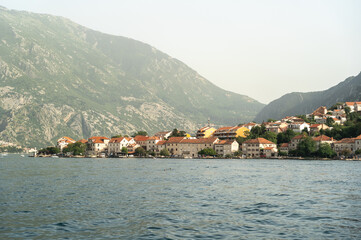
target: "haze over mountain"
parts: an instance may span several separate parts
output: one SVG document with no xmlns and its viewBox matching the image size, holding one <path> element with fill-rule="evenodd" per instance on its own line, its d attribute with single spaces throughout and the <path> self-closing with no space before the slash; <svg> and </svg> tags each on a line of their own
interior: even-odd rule
<svg viewBox="0 0 361 240">
<path fill-rule="evenodd" d="M 93 135 L 131 134 L 136 130 L 145 130 L 151 133 L 161 130 L 177 128 L 193 131 L 207 122 L 208 118 L 216 125 L 233 125 L 252 120 L 264 105 L 248 97 L 220 89 L 183 63 L 144 43 L 127 38 L 105 34 L 88 29 L 61 17 L 11 10 L 1 7 L 0 13 L 0 139 L 21 144 L 25 146 L 41 146 L 53 144 L 56 139 L 64 135 L 77 139 L 89 137 Z"/>
<path fill-rule="evenodd" d="M 361 73 L 356 76 L 352 76 L 335 86 L 323 91 L 312 92 L 302 93 L 298 92 L 286 94 L 280 98 L 273 101 L 266 106 L 261 111 L 254 120 L 257 122 L 267 121 L 269 119 L 279 119 L 288 116 L 306 114 L 311 113 L 315 110 L 320 106 L 325 106 L 329 107 L 333 105 L 338 102 L 355 101 L 361 101 Z"/>
</svg>

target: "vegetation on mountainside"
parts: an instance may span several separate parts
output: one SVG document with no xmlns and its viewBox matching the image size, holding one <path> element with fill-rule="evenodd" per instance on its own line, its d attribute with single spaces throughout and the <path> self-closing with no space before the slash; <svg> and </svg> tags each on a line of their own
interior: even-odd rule
<svg viewBox="0 0 361 240">
<path fill-rule="evenodd" d="M 294 116 L 298 114 L 307 114 L 312 112 L 320 106 L 324 106 L 328 107 L 337 108 L 337 103 L 340 102 L 353 101 L 361 99 L 361 73 L 356 76 L 348 78 L 339 84 L 324 91 L 310 92 L 306 93 L 302 93 L 296 92 L 287 94 L 273 101 L 263 108 L 257 115 L 254 121 L 261 122 L 269 118 L 278 119 L 288 116 Z"/>
<path fill-rule="evenodd" d="M 337 140 L 340 140 L 344 138 L 353 138 L 358 136 L 361 135 L 361 115 L 355 112 L 352 112 L 347 115 L 347 121 L 342 125 L 334 124 L 332 125 L 332 129 L 320 130 L 320 133 L 333 138 Z"/>
</svg>

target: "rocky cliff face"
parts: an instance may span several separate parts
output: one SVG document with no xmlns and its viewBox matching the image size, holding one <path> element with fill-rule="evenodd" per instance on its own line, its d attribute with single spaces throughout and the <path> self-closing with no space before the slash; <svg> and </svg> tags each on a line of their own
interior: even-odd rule
<svg viewBox="0 0 361 240">
<path fill-rule="evenodd" d="M 52 145 L 58 137 L 66 135 L 75 139 L 86 138 L 96 134 L 109 136 L 117 133 L 130 134 L 137 130 L 144 130 L 153 133 L 159 130 L 177 128 L 193 131 L 207 122 L 208 117 L 217 125 L 233 125 L 253 119 L 264 105 L 246 96 L 222 90 L 205 79 L 183 63 L 141 42 L 126 38 L 104 34 L 83 27 L 61 17 L 8 10 L 0 7 L 0 138 L 7 141 L 19 143 L 26 146 L 37 146 Z"/>
</svg>

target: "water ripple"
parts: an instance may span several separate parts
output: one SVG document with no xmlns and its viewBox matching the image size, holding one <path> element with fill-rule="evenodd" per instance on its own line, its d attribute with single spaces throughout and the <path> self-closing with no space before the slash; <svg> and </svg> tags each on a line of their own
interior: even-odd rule
<svg viewBox="0 0 361 240">
<path fill-rule="evenodd" d="M 72 159 L 20 158 L 11 155 L 0 160 L 0 215 L 2 222 L 0 229 L 0 239 L 161 239 L 355 239 L 359 238 L 361 230 L 361 166 L 360 162 L 336 161 L 322 161 L 230 160 L 128 159 Z"/>
</svg>

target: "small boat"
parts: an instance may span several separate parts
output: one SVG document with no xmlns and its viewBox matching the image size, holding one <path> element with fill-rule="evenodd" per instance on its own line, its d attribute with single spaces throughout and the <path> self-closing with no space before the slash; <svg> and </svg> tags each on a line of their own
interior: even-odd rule
<svg viewBox="0 0 361 240">
<path fill-rule="evenodd" d="M 53 158 L 59 158 L 59 156 L 55 155 L 50 156 Z"/>
<path fill-rule="evenodd" d="M 25 157 L 24 153 L 23 155 L 22 153 L 21 157 Z"/>
</svg>

